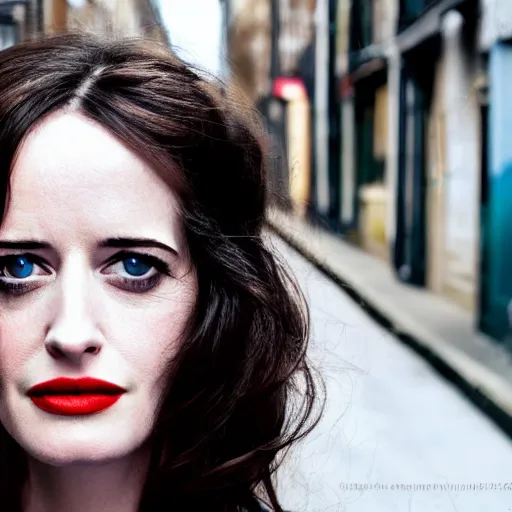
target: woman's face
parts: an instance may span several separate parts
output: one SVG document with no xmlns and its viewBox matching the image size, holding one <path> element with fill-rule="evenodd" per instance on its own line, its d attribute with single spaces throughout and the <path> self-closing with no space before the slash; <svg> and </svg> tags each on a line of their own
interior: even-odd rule
<svg viewBox="0 0 512 512">
<path fill-rule="evenodd" d="M 196 280 L 180 230 L 176 197 L 152 170 L 101 126 L 76 113 L 59 112 L 46 119 L 28 135 L 21 148 L 12 172 L 10 202 L 0 230 L 0 421 L 16 441 L 34 458 L 55 465 L 112 460 L 129 454 L 142 445 L 151 432 L 156 407 L 164 386 L 162 377 L 166 364 L 179 346 L 185 324 L 192 312 L 196 296 Z M 87 380 L 47 382 L 62 377 L 77 379 L 88 377 L 105 381 L 118 387 Z M 39 383 L 48 383 L 41 389 L 32 389 Z"/>
</svg>

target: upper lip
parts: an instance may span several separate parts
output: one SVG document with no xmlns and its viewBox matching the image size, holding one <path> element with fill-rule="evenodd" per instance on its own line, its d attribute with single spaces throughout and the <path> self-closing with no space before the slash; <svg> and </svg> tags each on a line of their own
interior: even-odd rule
<svg viewBox="0 0 512 512">
<path fill-rule="evenodd" d="M 27 395 L 32 396 L 83 394 L 97 394 L 116 395 L 125 392 L 125 389 L 117 385 L 104 380 L 88 377 L 76 378 L 61 377 L 37 384 L 28 390 Z"/>
</svg>

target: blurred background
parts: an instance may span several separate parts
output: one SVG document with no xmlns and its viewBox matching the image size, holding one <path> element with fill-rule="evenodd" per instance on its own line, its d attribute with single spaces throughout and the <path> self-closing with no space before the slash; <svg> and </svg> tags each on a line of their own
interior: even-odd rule
<svg viewBox="0 0 512 512">
<path fill-rule="evenodd" d="M 270 185 L 272 205 L 289 214 L 320 226 L 391 266 L 398 280 L 425 288 L 457 304 L 472 316 L 474 328 L 507 344 L 512 322 L 512 147 L 506 134 L 512 126 L 512 101 L 508 88 L 512 71 L 512 3 L 508 0 L 45 0 L 0 0 L 0 46 L 5 47 L 38 34 L 82 27 L 111 33 L 155 38 L 172 45 L 181 57 L 200 64 L 211 72 L 236 83 L 264 117 L 272 139 Z"/>
<path fill-rule="evenodd" d="M 512 463 L 503 464 L 512 434 L 512 0 L 0 0 L 0 48 L 42 34 L 82 27 L 113 34 L 148 37 L 167 43 L 178 55 L 239 88 L 247 100 L 258 110 L 270 136 L 268 149 L 269 227 L 288 243 L 282 250 L 296 271 L 312 308 L 318 362 L 325 364 L 325 352 L 340 357 L 366 372 L 365 390 L 353 404 L 367 404 L 353 416 L 358 425 L 381 425 L 383 406 L 391 422 L 382 430 L 405 439 L 414 431 L 417 437 L 397 444 L 388 456 L 404 455 L 402 472 L 384 465 L 380 475 L 440 479 L 443 483 L 457 478 L 512 477 Z M 364 454 L 346 454 L 347 444 L 328 445 L 324 453 L 337 453 L 334 467 L 318 456 L 318 443 L 308 456 L 306 467 L 317 467 L 318 503 L 292 501 L 303 492 L 288 481 L 287 489 L 295 489 L 287 502 L 297 510 L 324 510 L 347 496 L 339 490 L 340 477 L 347 481 L 357 468 L 369 467 Z M 354 385 L 335 381 L 349 369 L 325 370 L 338 402 L 324 432 L 329 437 L 348 403 L 339 391 Z M 512 502 L 509 492 L 491 503 L 487 496 L 476 509 L 474 497 L 462 502 L 465 510 L 495 510 Z M 438 382 L 441 375 L 481 409 L 478 416 Z M 363 500 L 349 510 L 402 510 L 396 502 L 386 508 Z M 479 474 L 464 456 L 478 445 Z M 481 411 L 507 434 L 507 442 L 482 420 Z M 413 349 L 416 359 L 396 352 L 399 341 Z M 426 370 L 418 361 L 418 354 L 436 371 L 419 381 Z M 413 510 L 456 510 L 434 506 L 433 496 L 428 503 Z M 339 285 L 355 300 L 358 308 L 343 301 Z M 346 329 L 352 321 L 359 329 L 353 339 Z M 337 431 L 337 440 L 344 440 L 346 424 Z M 419 455 L 415 450 L 426 439 L 426 449 Z M 408 423 L 415 414 L 424 419 L 413 425 Z M 318 269 L 330 277 L 329 283 L 323 281 Z M 362 310 L 372 318 L 357 320 Z M 425 463 L 432 452 L 439 458 Z M 379 437 L 372 431 L 365 439 Z M 399 395 L 408 388 L 410 397 Z M 378 467 L 374 454 L 371 468 Z M 384 335 L 374 323 L 386 328 Z"/>
<path fill-rule="evenodd" d="M 398 280 L 422 287 L 449 299 L 471 314 L 476 328 L 497 340 L 505 340 L 510 329 L 509 311 L 512 297 L 512 203 L 511 146 L 508 136 L 512 112 L 508 87 L 512 74 L 512 48 L 507 41 L 512 35 L 512 2 L 505 0 L 346 0 L 317 2 L 311 0 L 231 1 L 232 17 L 230 57 L 237 80 L 265 116 L 283 159 L 271 179 L 278 205 L 337 234 L 393 267 Z"/>
</svg>

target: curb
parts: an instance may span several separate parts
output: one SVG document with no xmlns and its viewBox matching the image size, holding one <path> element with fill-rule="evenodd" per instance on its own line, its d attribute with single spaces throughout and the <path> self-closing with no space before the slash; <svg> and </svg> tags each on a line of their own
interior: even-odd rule
<svg viewBox="0 0 512 512">
<path fill-rule="evenodd" d="M 418 355 L 427 361 L 436 372 L 453 385 L 482 412 L 494 422 L 508 437 L 512 440 L 512 387 L 479 363 L 460 351 L 444 346 L 420 329 L 415 329 L 415 326 L 399 322 L 389 314 L 386 307 L 360 289 L 349 276 L 343 276 L 331 269 L 328 264 L 276 222 L 267 216 L 266 224 L 271 231 L 296 250 L 321 272 L 337 284 L 353 300 L 363 307 L 365 311 L 370 317 Z"/>
</svg>

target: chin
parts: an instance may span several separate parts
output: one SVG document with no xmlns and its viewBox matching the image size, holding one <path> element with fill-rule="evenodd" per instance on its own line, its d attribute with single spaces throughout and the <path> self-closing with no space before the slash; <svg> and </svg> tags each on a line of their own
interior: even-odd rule
<svg viewBox="0 0 512 512">
<path fill-rule="evenodd" d="M 82 444 L 78 446 L 71 443 L 64 443 L 59 446 L 48 445 L 44 447 L 41 445 L 24 447 L 29 456 L 41 463 L 57 467 L 98 464 L 105 464 L 117 460 L 126 456 L 133 452 L 133 447 L 111 446 L 109 447 L 96 444 Z"/>
<path fill-rule="evenodd" d="M 54 437 L 50 435 L 43 436 L 33 436 L 23 439 L 18 439 L 18 442 L 27 453 L 31 457 L 42 463 L 54 466 L 81 465 L 86 464 L 104 464 L 128 456 L 139 448 L 140 443 L 134 442 L 121 442 L 106 435 L 103 439 L 97 437 L 93 439 L 86 436 L 77 437 L 72 435 Z"/>
<path fill-rule="evenodd" d="M 150 429 L 144 428 L 139 424 L 134 424 L 130 422 L 97 421 L 91 422 L 75 418 L 58 418 L 65 421 L 56 421 L 56 417 L 50 421 L 26 423 L 18 423 L 17 428 L 7 428 L 8 432 L 27 454 L 32 458 L 44 464 L 56 466 L 95 464 L 104 464 L 128 456 L 139 449 L 147 440 L 150 434 Z"/>
<path fill-rule="evenodd" d="M 134 407 L 123 409 L 114 409 L 95 415 L 70 417 L 46 414 L 34 407 L 31 403 L 15 401 L 8 407 L 0 403 L 0 421 L 10 435 L 30 457 L 42 463 L 57 466 L 92 464 L 104 464 L 131 455 L 143 446 L 150 437 L 154 422 L 153 416 L 143 409 L 137 414 L 133 413 Z"/>
</svg>

